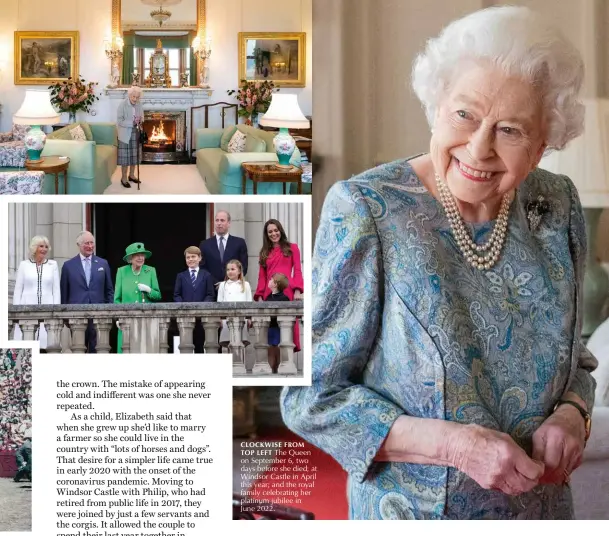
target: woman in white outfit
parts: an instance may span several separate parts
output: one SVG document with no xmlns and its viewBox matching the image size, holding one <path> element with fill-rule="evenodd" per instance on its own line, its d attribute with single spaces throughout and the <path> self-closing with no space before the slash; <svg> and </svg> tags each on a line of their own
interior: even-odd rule
<svg viewBox="0 0 609 536">
<path fill-rule="evenodd" d="M 51 249 L 48 238 L 44 236 L 36 236 L 31 239 L 29 247 L 29 259 L 21 262 L 18 269 L 13 297 L 13 305 L 21 305 L 60 304 L 60 282 L 58 265 L 56 261 L 46 258 Z M 37 333 L 41 349 L 45 349 L 47 344 L 47 334 L 42 322 Z M 15 339 L 20 340 L 22 336 L 21 330 L 16 325 L 15 332 Z"/>
<path fill-rule="evenodd" d="M 225 281 L 219 284 L 217 302 L 236 302 L 253 301 L 251 288 L 248 282 L 243 279 L 242 264 L 237 260 L 230 260 L 226 266 L 226 276 Z M 223 326 L 220 335 L 219 341 L 222 346 L 227 347 L 230 341 L 230 332 L 226 320 L 222 321 Z M 249 345 L 248 326 L 249 321 L 245 321 L 243 326 L 242 333 L 242 341 L 245 347 Z"/>
</svg>

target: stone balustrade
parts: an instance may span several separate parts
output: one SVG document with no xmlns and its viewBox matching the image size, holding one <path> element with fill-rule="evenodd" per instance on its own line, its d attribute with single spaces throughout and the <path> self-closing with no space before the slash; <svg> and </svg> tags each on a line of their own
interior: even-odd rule
<svg viewBox="0 0 609 536">
<path fill-rule="evenodd" d="M 17 324 L 21 330 L 24 340 L 35 340 L 39 324 L 43 321 L 47 332 L 47 353 L 85 353 L 85 332 L 91 318 L 97 333 L 96 351 L 101 354 L 110 352 L 110 331 L 117 321 L 123 332 L 122 353 L 169 353 L 168 332 L 172 319 L 176 320 L 180 336 L 179 353 L 194 353 L 193 334 L 196 320 L 200 318 L 205 334 L 205 353 L 220 353 L 219 335 L 222 319 L 226 319 L 230 332 L 229 350 L 233 355 L 234 371 L 250 373 L 270 370 L 267 356 L 269 324 L 272 316 L 276 316 L 280 329 L 280 348 L 281 362 L 278 373 L 295 374 L 303 371 L 295 359 L 293 337 L 293 326 L 296 319 L 303 320 L 303 302 L 162 303 L 59 305 L 10 305 L 8 315 L 9 341 Z M 241 336 L 243 325 L 247 318 L 252 322 L 249 332 L 254 351 L 246 352 Z"/>
</svg>

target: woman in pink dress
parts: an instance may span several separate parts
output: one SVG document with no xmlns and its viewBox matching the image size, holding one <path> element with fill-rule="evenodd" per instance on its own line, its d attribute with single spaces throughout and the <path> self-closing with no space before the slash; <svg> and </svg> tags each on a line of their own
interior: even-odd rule
<svg viewBox="0 0 609 536">
<path fill-rule="evenodd" d="M 268 287 L 269 280 L 275 273 L 282 273 L 288 278 L 289 286 L 283 291 L 290 301 L 302 299 L 303 283 L 301 264 L 301 256 L 298 246 L 294 243 L 290 243 L 280 222 L 274 219 L 270 219 L 264 224 L 263 243 L 259 258 L 259 274 L 257 287 L 254 297 L 255 302 L 265 300 L 271 291 Z M 294 326 L 294 352 L 300 351 L 300 336 L 299 321 L 297 320 Z"/>
</svg>

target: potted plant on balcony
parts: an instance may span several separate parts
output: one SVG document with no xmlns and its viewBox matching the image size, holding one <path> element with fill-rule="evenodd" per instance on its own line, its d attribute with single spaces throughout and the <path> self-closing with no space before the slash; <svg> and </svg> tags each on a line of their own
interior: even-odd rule
<svg viewBox="0 0 609 536">
<path fill-rule="evenodd" d="M 280 91 L 272 81 L 254 81 L 242 80 L 240 89 L 234 90 L 227 90 L 228 95 L 232 96 L 234 95 L 239 104 L 238 116 L 245 118 L 245 123 L 254 126 L 258 126 L 258 121 L 259 115 L 265 114 L 270 105 L 273 92 Z"/>
<path fill-rule="evenodd" d="M 65 81 L 56 83 L 50 86 L 51 94 L 51 103 L 61 112 L 69 112 L 69 123 L 76 123 L 76 112 L 82 110 L 88 113 L 94 101 L 100 99 L 94 93 L 94 86 L 99 84 L 95 82 L 86 83 L 84 79 L 70 77 Z"/>
</svg>

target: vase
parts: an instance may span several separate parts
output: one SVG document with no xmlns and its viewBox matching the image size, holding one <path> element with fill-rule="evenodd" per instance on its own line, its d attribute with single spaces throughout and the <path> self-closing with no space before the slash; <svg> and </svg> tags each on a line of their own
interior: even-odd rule
<svg viewBox="0 0 609 536">
<path fill-rule="evenodd" d="M 70 111 L 69 114 L 69 124 L 76 123 L 76 112 L 74 111 Z"/>
</svg>

